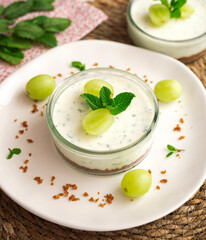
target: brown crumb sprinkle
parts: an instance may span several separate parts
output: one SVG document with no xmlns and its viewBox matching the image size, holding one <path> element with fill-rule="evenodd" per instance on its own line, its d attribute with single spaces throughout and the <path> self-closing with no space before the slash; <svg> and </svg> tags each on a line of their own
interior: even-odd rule
<svg viewBox="0 0 206 240">
<path fill-rule="evenodd" d="M 103 203 L 101 203 L 100 202 L 99 207 L 103 207 L 102 208 L 107 204 Z"/>
<path fill-rule="evenodd" d="M 99 198 L 98 198 L 94 200 L 95 203 L 99 201 Z"/>
<path fill-rule="evenodd" d="M 134 199 L 130 199 L 130 201 L 134 201 Z"/>
<path fill-rule="evenodd" d="M 105 197 L 107 202 L 110 204 L 111 204 L 114 199 L 113 195 L 111 193 L 104 196 Z"/>
<path fill-rule="evenodd" d="M 176 157 L 180 157 L 180 154 L 176 154 Z"/>
<path fill-rule="evenodd" d="M 166 172 L 166 170 L 160 172 L 163 174 L 167 173 Z"/>
<path fill-rule="evenodd" d="M 148 171 L 151 176 L 152 172 L 149 168 L 148 170 Z"/>
<path fill-rule="evenodd" d="M 28 169 L 28 166 L 22 167 L 24 166 L 21 166 L 18 168 L 23 170 L 23 173 L 26 173 Z"/>
<path fill-rule="evenodd" d="M 60 73 L 57 74 L 58 77 L 62 77 L 62 74 Z"/>
<path fill-rule="evenodd" d="M 14 137 L 17 139 L 20 137 L 17 135 Z"/>
<path fill-rule="evenodd" d="M 73 75 L 75 73 L 72 71 L 69 73 Z"/>
<path fill-rule="evenodd" d="M 181 132 L 179 131 L 181 131 L 181 128 L 178 123 L 175 128 L 172 130 L 177 131 Z"/>
<path fill-rule="evenodd" d="M 54 195 L 53 198 L 55 199 L 59 199 L 60 197 L 60 195 Z"/>
<path fill-rule="evenodd" d="M 131 69 L 132 68 L 127 68 L 126 71 L 130 71 Z"/>
<path fill-rule="evenodd" d="M 17 122 L 17 119 L 15 119 L 14 122 Z"/>
<path fill-rule="evenodd" d="M 185 138 L 185 136 L 181 136 L 177 139 L 181 140 Z"/>
<path fill-rule="evenodd" d="M 54 184 L 54 180 L 56 179 L 55 176 L 52 176 L 51 179 L 51 184 L 49 184 L 53 186 Z"/>
<path fill-rule="evenodd" d="M 24 164 L 26 164 L 30 161 L 28 160 L 26 160 L 25 159 Z"/>
<path fill-rule="evenodd" d="M 37 104 L 33 104 L 32 107 L 33 105 L 33 109 L 31 111 L 32 113 L 36 113 L 38 110 L 39 112 Z"/>
<path fill-rule="evenodd" d="M 40 114 L 42 117 L 44 115 L 42 110 Z"/>
<path fill-rule="evenodd" d="M 160 182 L 163 183 L 167 183 L 169 181 L 166 179 L 161 179 Z"/>
<path fill-rule="evenodd" d="M 80 200 L 78 197 L 77 199 L 73 193 L 69 198 L 69 201 L 76 201 Z"/>
<path fill-rule="evenodd" d="M 23 134 L 24 132 L 24 130 L 19 130 L 19 134 Z"/>
<path fill-rule="evenodd" d="M 20 124 L 24 127 L 27 128 L 28 126 L 28 125 L 27 121 L 24 121 Z"/>
<path fill-rule="evenodd" d="M 97 62 L 92 65 L 94 66 L 98 66 L 98 63 Z"/>
<path fill-rule="evenodd" d="M 115 67 L 111 65 L 108 65 L 110 66 L 108 67 L 113 69 Z"/>
<path fill-rule="evenodd" d="M 88 196 L 90 195 L 86 192 L 84 192 L 83 196 L 87 197 Z"/>
<path fill-rule="evenodd" d="M 32 155 L 32 153 L 27 154 L 31 157 Z"/>
<path fill-rule="evenodd" d="M 33 140 L 31 139 L 27 139 L 28 144 L 29 143 L 33 143 Z"/>
<path fill-rule="evenodd" d="M 182 123 L 183 125 L 184 121 L 183 118 L 180 118 L 180 123 Z"/>
<path fill-rule="evenodd" d="M 92 196 L 89 200 L 90 202 L 94 202 L 94 198 Z"/>
<path fill-rule="evenodd" d="M 158 189 L 159 191 L 160 187 L 159 184 L 158 186 L 157 184 L 156 189 Z"/>
<path fill-rule="evenodd" d="M 35 177 L 34 180 L 37 181 L 38 184 L 42 184 L 43 183 L 43 179 L 40 178 L 42 177 Z"/>
</svg>

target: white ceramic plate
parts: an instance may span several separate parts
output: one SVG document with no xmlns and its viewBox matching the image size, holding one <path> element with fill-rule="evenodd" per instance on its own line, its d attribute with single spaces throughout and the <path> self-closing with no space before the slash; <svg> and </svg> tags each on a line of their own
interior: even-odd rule
<svg viewBox="0 0 206 240">
<path fill-rule="evenodd" d="M 58 224 L 77 229 L 97 231 L 109 231 L 129 228 L 148 223 L 164 216 L 175 210 L 190 198 L 197 191 L 204 181 L 206 173 L 206 163 L 205 159 L 206 153 L 205 143 L 206 125 L 206 97 L 205 90 L 200 81 L 185 65 L 169 57 L 128 45 L 108 41 L 88 40 L 59 46 L 38 57 L 8 77 L 0 86 L 0 184 L 4 192 L 20 205 L 29 211 L 43 218 Z M 39 74 L 46 73 L 52 75 L 62 74 L 62 77 L 57 77 L 57 83 L 69 75 L 71 71 L 78 71 L 70 67 L 71 62 L 76 60 L 85 63 L 87 68 L 94 67 L 93 64 L 97 62 L 101 68 L 111 65 L 117 68 L 125 70 L 131 68 L 130 72 L 138 74 L 143 79 L 145 74 L 152 88 L 158 81 L 169 78 L 178 80 L 184 89 L 180 101 L 167 104 L 160 104 L 160 117 L 156 133 L 156 137 L 151 151 L 147 157 L 137 168 L 151 169 L 153 181 L 151 189 L 146 195 L 132 201 L 121 192 L 120 184 L 124 173 L 108 177 L 87 175 L 71 168 L 62 161 L 55 151 L 47 125 L 45 115 L 41 117 L 39 112 L 46 109 L 42 107 L 46 102 L 36 103 L 41 111 L 35 113 L 31 113 L 33 103 L 25 94 L 25 85 L 29 79 Z M 73 203 L 64 197 L 54 201 L 52 196 L 62 192 L 62 186 L 67 183 L 76 184 L 79 189 L 68 191 L 81 199 Z M 167 143 L 186 150 L 180 153 L 181 159 L 174 155 L 169 158 L 165 157 L 168 152 L 166 148 Z M 98 206 L 105 195 L 111 193 L 115 198 L 112 204 L 108 204 L 103 208 Z M 22 153 L 7 161 L 8 148 L 21 147 Z M 22 135 L 17 133 L 22 128 L 20 123 L 25 120 L 29 124 L 28 130 Z M 29 159 L 28 170 L 25 174 L 18 167 L 26 165 L 22 162 Z M 43 183 L 39 185 L 33 180 L 37 175 L 44 179 Z M 182 132 L 172 131 L 176 124 L 180 124 Z M 92 203 L 88 200 L 91 196 L 100 200 L 96 203 Z M 52 176 L 56 177 L 53 187 L 49 184 Z M 162 178 L 168 179 L 167 184 L 159 183 Z M 88 192 L 90 197 L 83 197 L 83 192 Z M 184 118 L 184 125 L 179 122 L 180 118 Z M 28 138 L 33 139 L 33 143 L 26 142 Z M 165 175 L 160 174 L 162 170 L 168 171 Z M 177 140 L 181 136 L 185 136 L 184 140 Z M 156 190 L 157 184 L 162 189 Z M 16 135 L 20 135 L 18 139 L 14 139 Z M 30 151 L 32 156 L 27 156 Z"/>
</svg>

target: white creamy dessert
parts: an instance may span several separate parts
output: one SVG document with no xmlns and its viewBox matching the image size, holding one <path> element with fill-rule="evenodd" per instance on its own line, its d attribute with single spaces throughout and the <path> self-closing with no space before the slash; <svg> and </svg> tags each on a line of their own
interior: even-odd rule
<svg viewBox="0 0 206 240">
<path fill-rule="evenodd" d="M 152 92 L 146 84 L 133 75 L 123 71 L 107 69 L 101 70 L 88 70 L 89 73 L 96 71 L 95 76 L 89 76 L 85 77 L 83 73 L 79 73 L 80 77 L 76 79 L 74 74 L 63 85 L 63 89 L 60 85 L 60 91 L 56 90 L 57 98 L 53 93 L 53 100 L 50 100 L 48 107 L 52 109 L 51 115 L 52 125 L 48 117 L 48 122 L 53 135 L 55 144 L 59 152 L 67 162 L 76 167 L 85 171 L 100 174 L 106 174 L 119 172 L 132 167 L 142 160 L 149 150 L 151 146 L 152 134 L 153 129 L 156 124 L 158 112 L 158 108 L 156 100 Z M 113 125 L 105 132 L 98 136 L 92 136 L 86 133 L 82 124 L 84 118 L 91 110 L 85 100 L 79 95 L 83 93 L 84 86 L 89 80 L 97 78 L 109 82 L 114 88 L 114 97 L 121 92 L 130 92 L 134 93 L 136 97 L 132 101 L 128 108 L 123 112 L 116 116 Z M 134 79 L 130 80 L 123 75 L 125 74 Z M 121 74 L 115 76 L 116 71 Z M 103 72 L 107 71 L 107 75 Z M 137 81 L 141 81 L 140 85 Z M 51 101 L 53 105 L 51 106 Z"/>
<path fill-rule="evenodd" d="M 191 5 L 195 10 L 193 14 L 189 17 L 184 19 L 177 19 L 171 18 L 167 23 L 162 26 L 158 27 L 153 25 L 150 20 L 148 16 L 148 10 L 151 5 L 156 3 L 160 3 L 159 1 L 157 2 L 150 0 L 135 0 L 130 3 L 128 10 L 128 28 L 129 34 L 133 41 L 139 46 L 163 53 L 171 56 L 177 58 L 189 57 L 202 51 L 206 48 L 206 0 L 188 0 L 187 3 Z"/>
</svg>

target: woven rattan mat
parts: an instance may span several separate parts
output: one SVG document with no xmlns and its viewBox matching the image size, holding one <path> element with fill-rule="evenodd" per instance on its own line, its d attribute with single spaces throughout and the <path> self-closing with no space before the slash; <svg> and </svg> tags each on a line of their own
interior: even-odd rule
<svg viewBox="0 0 206 240">
<path fill-rule="evenodd" d="M 126 230 L 111 232 L 86 232 L 67 228 L 51 223 L 34 215 L 20 207 L 1 191 L 0 192 L 0 240 L 6 239 L 33 240 L 65 240 L 69 239 L 76 240 L 80 239 L 89 240 L 108 240 L 149 239 L 168 239 L 183 240 L 206 239 L 206 181 L 195 195 L 181 207 L 174 212 L 161 219 L 155 221 L 146 225 Z M 86 39 L 103 39 L 126 43 L 129 44 L 133 44 L 127 34 L 125 13 L 128 2 L 128 0 L 97 0 L 89 3 L 104 11 L 109 17 L 109 19 L 84 38 Z M 187 65 L 200 79 L 206 88 L 206 55 L 203 55 L 201 58 Z"/>
</svg>

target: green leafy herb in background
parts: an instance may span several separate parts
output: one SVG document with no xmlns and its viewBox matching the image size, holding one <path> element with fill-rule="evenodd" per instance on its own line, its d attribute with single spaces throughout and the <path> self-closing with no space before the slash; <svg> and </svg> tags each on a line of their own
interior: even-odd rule
<svg viewBox="0 0 206 240">
<path fill-rule="evenodd" d="M 14 30 L 15 30 L 15 34 L 20 37 L 29 39 L 34 40 L 44 35 L 45 31 L 39 26 L 35 24 L 27 22 L 19 22 L 21 23 L 17 23 Z"/>
<path fill-rule="evenodd" d="M 33 11 L 49 11 L 54 10 L 54 6 L 51 4 L 55 1 L 53 0 L 33 0 L 33 5 L 31 9 Z"/>
<path fill-rule="evenodd" d="M 125 92 L 118 94 L 115 98 L 111 98 L 111 93 L 110 89 L 104 86 L 103 86 L 100 91 L 99 97 L 96 96 L 92 94 L 86 93 L 79 95 L 83 97 L 91 108 L 93 110 L 95 110 L 101 108 L 105 108 L 109 110 L 112 115 L 117 115 L 126 110 L 127 108 L 130 104 L 132 100 L 135 96 L 133 93 L 129 92 Z"/>
<path fill-rule="evenodd" d="M 26 20 L 15 24 L 15 21 L 13 20 L 26 14 L 33 11 L 50 11 L 54 9 L 54 7 L 52 4 L 55 0 L 28 0 L 26 1 L 20 1 L 13 3 L 6 7 L 0 5 L 0 58 L 14 65 L 18 64 L 22 61 L 23 57 L 23 53 L 20 51 L 22 50 L 31 48 L 33 41 L 43 43 L 49 47 L 53 47 L 57 46 L 57 40 L 54 34 L 58 33 L 63 31 L 70 26 L 72 20 L 65 18 L 59 18 L 43 16 L 39 16 L 32 19 Z"/>
<path fill-rule="evenodd" d="M 12 158 L 14 154 L 18 154 L 17 155 L 21 153 L 21 149 L 17 148 L 10 149 L 9 147 L 9 152 L 10 150 L 8 157 L 7 155 L 7 159 L 11 159 Z"/>
<path fill-rule="evenodd" d="M 71 64 L 73 68 L 74 67 L 80 70 L 81 71 L 85 70 L 85 64 L 80 63 L 82 62 L 77 61 L 73 61 Z"/>
</svg>

